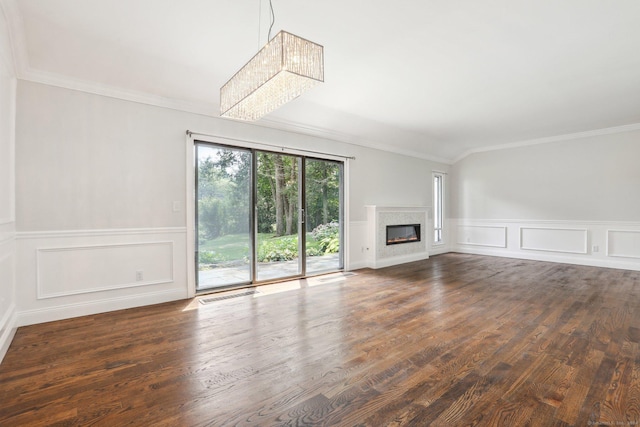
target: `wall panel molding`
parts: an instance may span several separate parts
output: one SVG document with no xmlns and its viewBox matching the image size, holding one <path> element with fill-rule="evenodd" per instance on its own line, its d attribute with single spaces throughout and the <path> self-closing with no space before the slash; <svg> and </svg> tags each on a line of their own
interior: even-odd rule
<svg viewBox="0 0 640 427">
<path fill-rule="evenodd" d="M 607 239 L 606 250 L 607 256 L 612 257 L 631 258 L 640 259 L 640 230 L 622 230 L 607 230 Z"/>
<path fill-rule="evenodd" d="M 38 248 L 36 257 L 37 261 L 37 298 L 42 299 L 150 285 L 174 282 L 173 263 L 174 253 L 173 242 L 169 241 L 154 242 L 57 247 L 53 248 Z M 112 269 L 115 264 L 119 269 Z"/>
<path fill-rule="evenodd" d="M 625 221 L 513 220 L 483 219 L 463 219 L 449 219 L 453 235 L 453 242 L 458 242 L 451 245 L 450 250 L 456 252 L 555 262 L 640 271 L 640 222 Z M 506 247 L 473 245 L 464 243 L 466 237 L 460 233 L 470 228 L 474 230 L 488 227 L 506 227 Z"/>
<path fill-rule="evenodd" d="M 457 226 L 457 244 L 462 245 L 467 245 L 493 247 L 503 248 L 507 247 L 507 226 L 487 225 L 470 225 L 464 224 Z"/>
<path fill-rule="evenodd" d="M 16 289 L 16 304 L 18 308 L 18 325 L 21 326 L 119 309 L 136 307 L 188 297 L 187 262 L 186 227 L 157 228 L 74 230 L 53 230 L 16 233 L 15 245 L 16 253 L 16 282 L 20 284 Z"/>
<path fill-rule="evenodd" d="M 527 250 L 581 254 L 588 254 L 588 229 L 561 228 L 541 227 L 520 227 L 520 249 Z"/>
</svg>

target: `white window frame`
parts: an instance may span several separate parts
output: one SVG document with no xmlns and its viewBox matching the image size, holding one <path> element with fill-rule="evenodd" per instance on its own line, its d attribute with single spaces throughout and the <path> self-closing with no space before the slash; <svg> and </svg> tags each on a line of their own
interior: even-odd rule
<svg viewBox="0 0 640 427">
<path fill-rule="evenodd" d="M 432 175 L 433 203 L 433 212 L 434 226 L 432 238 L 432 244 L 435 246 L 445 244 L 444 232 L 445 192 L 445 173 L 434 171 Z"/>
</svg>

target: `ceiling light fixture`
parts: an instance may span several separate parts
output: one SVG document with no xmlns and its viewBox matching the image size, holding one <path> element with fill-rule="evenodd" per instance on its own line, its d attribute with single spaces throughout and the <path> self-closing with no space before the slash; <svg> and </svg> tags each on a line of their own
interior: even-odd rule
<svg viewBox="0 0 640 427">
<path fill-rule="evenodd" d="M 297 97 L 310 88 L 324 81 L 323 46 L 312 42 L 285 31 L 280 31 L 245 65 L 226 83 L 220 89 L 221 117 L 252 121 L 258 119 Z M 269 39 L 274 20 L 273 8 L 270 1 L 272 21 L 269 30 Z"/>
</svg>

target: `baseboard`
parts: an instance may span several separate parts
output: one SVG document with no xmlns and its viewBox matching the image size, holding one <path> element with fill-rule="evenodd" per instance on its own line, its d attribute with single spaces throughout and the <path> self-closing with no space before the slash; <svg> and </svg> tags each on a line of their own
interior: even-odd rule
<svg viewBox="0 0 640 427">
<path fill-rule="evenodd" d="M 146 293 L 141 295 L 125 296 L 107 299 L 103 299 L 73 304 L 60 305 L 53 307 L 20 311 L 17 316 L 17 326 L 24 326 L 82 316 L 138 307 L 156 304 L 183 299 L 187 299 L 186 289 L 172 289 L 170 290 Z"/>
<path fill-rule="evenodd" d="M 427 253 L 425 252 L 421 253 L 378 260 L 376 264 L 365 261 L 362 261 L 351 263 L 348 269 L 349 271 L 367 268 L 382 268 L 405 263 L 428 259 L 430 256 L 444 254 L 451 252 L 448 246 L 440 246 L 435 249 L 433 248 Z"/>
<path fill-rule="evenodd" d="M 627 262 L 623 260 L 599 259 L 587 257 L 568 256 L 563 254 L 553 254 L 515 251 L 495 250 L 476 247 L 472 248 L 458 247 L 450 252 L 454 252 L 477 255 L 484 255 L 509 258 L 569 264 L 629 270 L 636 271 L 640 271 L 640 264 L 637 262 Z"/>
<path fill-rule="evenodd" d="M 1 363 L 8 350 L 15 335 L 17 328 L 17 318 L 16 307 L 13 303 L 7 312 L 0 321 L 0 363 Z"/>
<path fill-rule="evenodd" d="M 369 268 L 369 264 L 365 261 L 358 261 L 360 262 L 355 262 L 350 264 L 346 270 L 349 271 L 351 271 L 365 268 Z"/>
<path fill-rule="evenodd" d="M 371 268 L 376 269 L 383 268 L 406 263 L 424 260 L 429 258 L 429 252 L 421 252 L 419 253 L 392 257 L 379 259 L 373 262 L 370 266 Z"/>
<path fill-rule="evenodd" d="M 451 251 L 448 245 L 438 245 L 440 246 L 435 246 L 430 248 L 429 254 L 430 256 L 443 254 L 451 252 Z"/>
</svg>

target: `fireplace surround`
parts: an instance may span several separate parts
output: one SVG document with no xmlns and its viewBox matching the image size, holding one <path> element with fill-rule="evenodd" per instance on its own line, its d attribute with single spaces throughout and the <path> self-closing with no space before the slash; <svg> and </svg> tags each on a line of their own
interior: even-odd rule
<svg viewBox="0 0 640 427">
<path fill-rule="evenodd" d="M 371 268 L 380 268 L 429 258 L 429 247 L 425 232 L 427 231 L 429 222 L 428 215 L 429 208 L 424 206 L 390 206 L 368 205 L 367 210 L 367 224 L 368 246 L 362 250 L 367 252 L 367 265 Z M 402 229 L 399 233 L 410 240 L 404 244 L 387 244 L 387 226 L 415 227 L 419 225 L 419 231 L 414 229 L 416 237 L 411 239 L 409 229 Z"/>
</svg>

